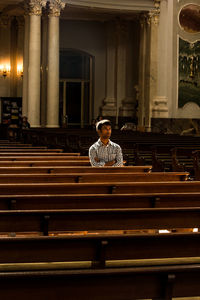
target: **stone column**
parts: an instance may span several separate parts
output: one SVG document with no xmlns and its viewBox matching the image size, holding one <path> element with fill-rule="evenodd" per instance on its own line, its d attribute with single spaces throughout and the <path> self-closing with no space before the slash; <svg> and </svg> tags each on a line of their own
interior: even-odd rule
<svg viewBox="0 0 200 300">
<path fill-rule="evenodd" d="M 135 83 L 134 78 L 134 73 L 138 74 L 137 73 L 138 66 L 134 65 L 134 53 L 136 53 L 135 48 L 137 48 L 136 44 L 137 40 L 136 32 L 133 33 L 133 23 L 128 23 L 127 27 L 126 38 L 126 92 L 125 99 L 123 99 L 122 104 L 120 108 L 120 116 L 127 117 L 136 117 L 136 113 L 135 109 L 136 103 L 136 98 L 134 97 L 135 91 L 134 87 L 137 83 L 137 80 Z M 136 31 L 138 27 L 134 26 L 134 30 Z"/>
<path fill-rule="evenodd" d="M 115 27 L 115 23 L 116 22 L 112 21 L 107 23 L 107 43 L 106 64 L 106 97 L 105 97 L 103 106 L 101 108 L 101 112 L 103 116 L 116 116 L 116 89 L 115 91 L 116 84 L 116 42 Z"/>
<path fill-rule="evenodd" d="M 140 64 L 139 87 L 139 118 L 138 125 L 144 127 L 146 131 L 151 131 L 151 110 L 153 100 L 157 92 L 157 32 L 157 28 L 159 12 L 157 9 L 145 15 L 142 15 L 141 20 L 141 34 L 140 57 Z"/>
<path fill-rule="evenodd" d="M 168 64 L 167 60 L 168 38 L 168 22 L 167 18 L 168 12 L 168 5 L 167 0 L 161 0 L 160 5 L 160 17 L 158 31 L 158 77 L 157 94 L 155 98 L 154 98 L 152 110 L 152 117 L 157 118 L 167 118 L 168 116 L 168 108 L 167 85 L 167 80 Z"/>
<path fill-rule="evenodd" d="M 118 20 L 117 23 L 116 29 L 117 39 L 116 58 L 117 56 L 116 63 L 116 128 L 120 127 L 119 126 L 119 109 L 126 96 L 126 64 L 127 34 L 127 22 L 122 20 Z"/>
<path fill-rule="evenodd" d="M 29 7 L 30 21 L 29 46 L 29 59 L 28 82 L 28 119 L 30 123 L 31 127 L 40 127 L 40 74 L 41 52 L 41 23 L 42 7 L 45 7 L 47 0 L 29 0 L 28 3 Z"/>
<path fill-rule="evenodd" d="M 28 116 L 28 70 L 29 52 L 29 46 L 28 48 L 29 42 L 29 15 L 27 12 L 24 17 L 25 19 L 24 39 L 24 44 L 23 63 L 23 82 L 22 101 L 22 116 Z"/>
<path fill-rule="evenodd" d="M 47 55 L 48 51 L 48 14 L 47 10 L 43 13 L 42 20 L 42 27 L 41 25 L 42 31 L 42 43 L 41 48 L 42 46 L 41 57 L 41 127 L 46 127 L 47 107 L 47 69 L 48 59 Z"/>
<path fill-rule="evenodd" d="M 59 127 L 59 20 L 60 12 L 65 6 L 64 2 L 60 0 L 51 0 L 49 4 L 49 20 L 48 43 L 48 64 L 47 87 L 47 123 L 46 127 Z"/>
<path fill-rule="evenodd" d="M 24 36 L 25 24 L 25 20 L 23 16 L 19 16 L 17 17 L 16 17 L 18 25 L 18 31 L 17 48 L 17 52 L 16 50 L 17 56 L 17 69 L 20 65 L 22 73 L 23 71 L 23 61 L 24 43 Z M 22 97 L 23 91 L 23 73 L 21 74 L 18 73 L 18 68 L 17 70 L 17 97 Z"/>
<path fill-rule="evenodd" d="M 138 127 L 143 127 L 145 122 L 145 85 L 146 65 L 146 57 L 147 59 L 146 53 L 147 33 L 147 19 L 146 15 L 141 14 L 140 19 L 140 40 L 139 69 L 139 79 L 138 98 Z"/>
</svg>

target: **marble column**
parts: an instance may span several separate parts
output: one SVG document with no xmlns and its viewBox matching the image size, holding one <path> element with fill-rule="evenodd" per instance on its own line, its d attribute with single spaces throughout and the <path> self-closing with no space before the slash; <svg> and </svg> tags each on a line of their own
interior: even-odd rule
<svg viewBox="0 0 200 300">
<path fill-rule="evenodd" d="M 119 124 L 119 113 L 120 107 L 126 97 L 126 57 L 127 51 L 126 53 L 127 45 L 127 22 L 122 20 L 118 20 L 116 28 L 117 39 L 116 58 L 117 56 L 116 63 L 116 128 L 118 128 Z"/>
<path fill-rule="evenodd" d="M 167 19 L 168 13 L 168 4 L 167 0 L 161 0 L 160 5 L 160 15 L 158 31 L 158 77 L 157 94 L 155 98 L 154 98 L 152 110 L 152 117 L 157 118 L 167 118 L 168 116 L 168 108 L 167 85 L 167 80 L 168 64 L 167 60 L 168 38 L 168 17 Z"/>
<path fill-rule="evenodd" d="M 145 85 L 146 65 L 146 57 L 147 59 L 146 53 L 147 33 L 147 26 L 146 15 L 142 14 L 140 17 L 140 40 L 139 69 L 139 78 L 138 97 L 138 127 L 143 127 L 145 123 Z"/>
<path fill-rule="evenodd" d="M 120 113 L 119 111 L 120 116 L 127 117 L 136 117 L 136 113 L 135 109 L 136 105 L 136 98 L 134 97 L 135 93 L 135 89 L 134 87 L 137 83 L 138 82 L 134 80 L 134 73 L 137 74 L 137 72 L 138 66 L 136 66 L 134 60 L 134 56 L 136 56 L 137 48 L 136 44 L 137 44 L 137 35 L 136 31 L 138 30 L 137 25 L 138 24 L 134 23 L 134 28 L 132 21 L 130 24 L 130 21 L 127 25 L 126 40 L 126 81 L 125 86 L 126 90 L 125 93 L 125 97 L 122 101 L 122 105 L 120 108 Z M 133 30 L 135 30 L 134 34 Z"/>
<path fill-rule="evenodd" d="M 29 15 L 27 12 L 24 17 L 25 18 L 24 33 L 24 44 L 23 63 L 23 82 L 22 101 L 22 115 L 24 116 L 28 116 L 28 70 L 29 52 L 29 46 L 28 48 L 29 42 Z"/>
<path fill-rule="evenodd" d="M 25 21 L 24 16 L 20 16 L 16 17 L 18 25 L 18 30 L 17 47 L 16 51 L 17 57 L 17 97 L 22 97 L 23 91 L 23 74 L 19 74 L 18 69 L 19 65 L 21 68 L 22 73 L 23 71 L 23 61 L 24 43 L 24 39 Z"/>
<path fill-rule="evenodd" d="M 51 0 L 49 3 L 49 13 L 48 48 L 48 63 L 47 86 L 47 122 L 46 127 L 59 127 L 59 18 L 61 10 L 64 9 L 65 5 L 63 1 L 59 0 Z"/>
<path fill-rule="evenodd" d="M 42 46 L 41 57 L 41 127 L 46 127 L 47 107 L 47 69 L 48 59 L 47 55 L 48 51 L 48 14 L 47 10 L 43 13 L 42 18 L 42 27 L 41 25 L 42 31 L 42 43 L 41 48 Z"/>
<path fill-rule="evenodd" d="M 40 127 L 40 74 L 41 52 L 41 23 L 42 7 L 45 7 L 47 0 L 29 0 L 28 3 L 29 7 L 30 21 L 29 44 L 29 58 L 28 81 L 28 119 L 30 123 L 31 127 Z"/>
<path fill-rule="evenodd" d="M 103 116 L 116 116 L 116 88 L 115 90 L 116 84 L 116 41 L 115 26 L 115 22 L 113 21 L 109 21 L 111 22 L 107 22 L 107 42 L 106 63 L 106 96 L 103 102 L 104 102 L 103 106 L 101 108 L 101 112 Z"/>
<path fill-rule="evenodd" d="M 141 17 L 141 34 L 140 57 L 140 65 L 139 88 L 139 108 L 138 125 L 143 127 L 147 131 L 151 131 L 152 103 L 155 96 L 157 92 L 157 47 L 158 41 L 157 43 L 158 21 L 159 17 L 158 10 L 155 10 Z"/>
</svg>

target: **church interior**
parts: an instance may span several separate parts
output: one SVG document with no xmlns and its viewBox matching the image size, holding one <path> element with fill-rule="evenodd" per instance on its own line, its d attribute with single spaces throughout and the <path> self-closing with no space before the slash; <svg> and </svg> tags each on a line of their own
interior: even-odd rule
<svg viewBox="0 0 200 300">
<path fill-rule="evenodd" d="M 1 300 L 145 300 L 200 300 L 199 278 L 200 274 L 200 0 L 0 0 L 0 288 Z"/>
</svg>

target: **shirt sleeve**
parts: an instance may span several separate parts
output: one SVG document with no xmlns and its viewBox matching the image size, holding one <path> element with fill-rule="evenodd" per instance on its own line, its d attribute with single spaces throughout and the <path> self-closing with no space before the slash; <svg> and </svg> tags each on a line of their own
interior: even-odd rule
<svg viewBox="0 0 200 300">
<path fill-rule="evenodd" d="M 89 156 L 90 162 L 92 167 L 103 167 L 105 165 L 105 161 L 96 162 L 95 158 L 99 157 L 97 155 L 97 153 L 94 147 L 91 146 L 89 150 Z"/>
<path fill-rule="evenodd" d="M 118 146 L 117 150 L 116 159 L 115 157 L 116 161 L 116 163 L 112 166 L 115 167 L 119 167 L 123 166 L 123 159 L 122 150 L 120 146 Z"/>
</svg>

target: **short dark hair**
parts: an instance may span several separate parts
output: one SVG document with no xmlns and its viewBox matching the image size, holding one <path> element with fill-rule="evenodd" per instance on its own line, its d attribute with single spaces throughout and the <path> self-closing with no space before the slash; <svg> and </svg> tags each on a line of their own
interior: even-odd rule
<svg viewBox="0 0 200 300">
<path fill-rule="evenodd" d="M 111 124 L 110 120 L 106 119 L 105 119 L 103 120 L 102 120 L 98 122 L 97 121 L 96 127 L 96 131 L 101 130 L 101 128 L 104 126 L 102 125 L 107 125 L 111 126 Z"/>
</svg>

